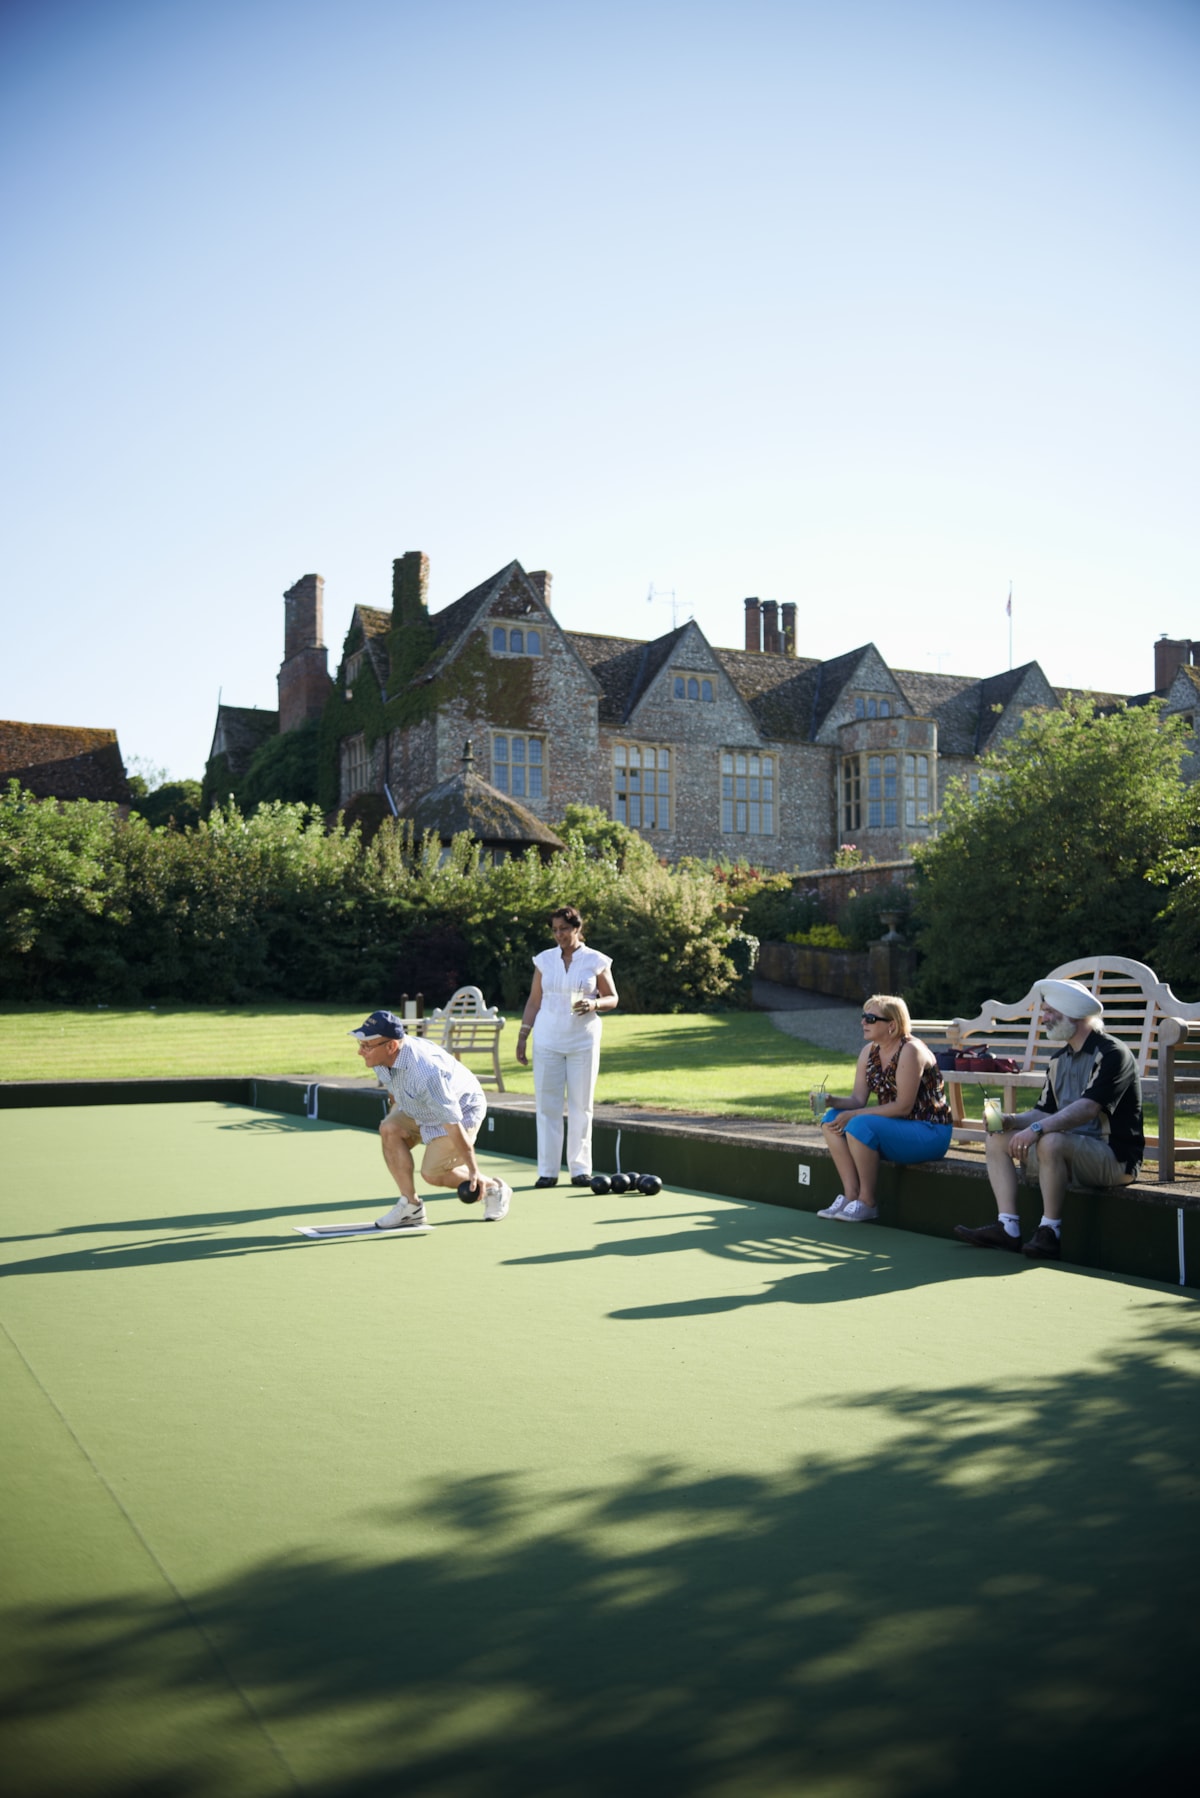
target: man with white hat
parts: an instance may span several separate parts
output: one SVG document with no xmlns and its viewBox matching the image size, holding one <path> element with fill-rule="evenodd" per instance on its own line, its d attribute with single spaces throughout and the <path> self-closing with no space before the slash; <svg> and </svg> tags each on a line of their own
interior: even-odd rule
<svg viewBox="0 0 1200 1798">
<path fill-rule="evenodd" d="M 1102 1004 L 1088 988 L 1077 981 L 1048 979 L 1037 984 L 1041 1023 L 1049 1039 L 1063 1045 L 1050 1060 L 1042 1092 L 1032 1112 L 1003 1115 L 1001 1132 L 986 1137 L 987 1169 L 998 1212 L 997 1222 L 977 1228 L 955 1226 L 955 1236 L 973 1245 L 1018 1252 L 1033 1260 L 1059 1259 L 1063 1198 L 1069 1182 L 1098 1189 L 1129 1184 L 1135 1179 L 1144 1153 L 1141 1086 L 1133 1056 L 1125 1044 L 1101 1030 Z M 1040 1185 L 1044 1215 L 1032 1238 L 1022 1246 L 1017 1212 L 1018 1164 Z"/>
<path fill-rule="evenodd" d="M 391 1104 L 379 1128 L 384 1159 L 401 1195 L 396 1205 L 375 1223 L 380 1230 L 428 1230 L 425 1208 L 415 1191 L 413 1150 L 419 1141 L 425 1144 L 421 1176 L 427 1184 L 469 1190 L 465 1203 L 485 1201 L 484 1221 L 499 1221 L 507 1214 L 512 1196 L 510 1186 L 498 1179 L 483 1179 L 476 1162 L 474 1143 L 487 1109 L 486 1097 L 475 1075 L 444 1049 L 419 1037 L 406 1038 L 404 1023 L 390 1011 L 379 1010 L 349 1034 L 357 1040 L 359 1056 L 389 1094 Z"/>
</svg>

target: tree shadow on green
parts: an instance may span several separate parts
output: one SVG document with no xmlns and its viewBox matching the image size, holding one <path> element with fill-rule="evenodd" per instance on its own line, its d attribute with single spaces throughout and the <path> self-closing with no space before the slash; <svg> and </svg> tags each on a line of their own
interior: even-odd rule
<svg viewBox="0 0 1200 1798">
<path fill-rule="evenodd" d="M 971 1251 L 931 1254 L 927 1240 L 897 1232 L 864 1232 L 848 1226 L 807 1226 L 798 1217 L 793 1227 L 777 1233 L 763 1232 L 761 1225 L 768 1214 L 760 1207 L 681 1213 L 690 1228 L 669 1230 L 658 1236 L 639 1235 L 602 1241 L 594 1245 L 508 1259 L 506 1266 L 549 1266 L 694 1253 L 698 1249 L 719 1258 L 743 1263 L 756 1274 L 753 1289 L 743 1294 L 708 1295 L 610 1311 L 615 1320 L 636 1321 L 715 1314 L 780 1301 L 804 1304 L 856 1300 L 965 1279 L 1006 1278 L 1031 1269 L 1027 1262 Z M 779 1279 L 763 1281 L 760 1269 L 785 1269 Z"/>
<path fill-rule="evenodd" d="M 1197 1607 L 1195 1377 L 1183 1369 L 1198 1328 L 1166 1302 L 1158 1343 L 1039 1385 L 974 1384 L 937 1392 L 883 1391 L 860 1402 L 895 1426 L 884 1445 L 837 1459 L 803 1453 L 780 1475 L 711 1473 L 667 1462 L 616 1469 L 607 1488 L 575 1488 L 565 1464 L 558 1493 L 516 1475 L 432 1485 L 416 1500 L 367 1513 L 393 1533 L 390 1555 L 285 1553 L 188 1596 L 191 1618 L 167 1600 L 28 1609 L 15 1619 L 26 1671 L 8 1703 L 58 1718 L 69 1733 L 77 1706 L 101 1706 L 118 1685 L 152 1706 L 219 1679 L 210 1644 L 254 1705 L 312 1798 L 422 1793 L 444 1798 L 837 1792 L 860 1798 L 923 1798 L 930 1793 L 1125 1793 L 1179 1773 L 1190 1751 Z M 310 1773 L 303 1745 L 323 1722 L 340 1731 Z M 93 1792 L 81 1737 L 79 1798 Z"/>
</svg>

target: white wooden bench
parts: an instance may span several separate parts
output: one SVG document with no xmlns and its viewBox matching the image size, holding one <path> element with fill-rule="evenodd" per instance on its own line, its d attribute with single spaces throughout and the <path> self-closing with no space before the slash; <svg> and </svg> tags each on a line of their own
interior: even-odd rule
<svg viewBox="0 0 1200 1798">
<path fill-rule="evenodd" d="M 491 1070 L 472 1069 L 481 1086 L 491 1086 L 502 1093 L 505 1089 L 499 1059 L 499 1037 L 507 1021 L 497 1008 L 487 1006 L 481 990 L 472 985 L 456 990 L 445 1008 L 436 1008 L 424 1021 L 425 1028 L 423 1033 L 461 1061 L 468 1055 L 490 1056 Z"/>
<path fill-rule="evenodd" d="M 1134 1057 L 1146 1097 L 1159 1102 L 1160 1136 L 1147 1138 L 1147 1150 L 1158 1154 L 1162 1138 L 1166 1149 L 1159 1156 L 1159 1180 L 1173 1180 L 1176 1159 L 1200 1159 L 1200 1143 L 1176 1143 L 1174 1109 L 1176 1090 L 1193 1090 L 1188 1077 L 1160 1080 L 1160 1049 L 1173 1071 L 1176 1045 L 1200 1042 L 1200 1003 L 1181 1002 L 1148 966 L 1125 957 L 1082 957 L 1057 967 L 1044 978 L 1073 980 L 1088 987 L 1102 1002 L 1104 1031 L 1126 1043 Z M 1001 1090 L 1003 1110 L 1018 1111 L 1017 1090 L 1042 1087 L 1048 1062 L 1059 1045 L 1049 1042 L 1039 1030 L 1040 1002 L 1036 987 L 1013 1005 L 990 999 L 976 1018 L 913 1020 L 912 1031 L 932 1048 L 944 1045 L 964 1055 L 981 1048 L 1018 1061 L 1017 1073 L 1001 1073 L 943 1070 L 957 1138 L 968 1140 L 985 1138 L 984 1125 L 965 1121 L 962 1088 L 969 1086 Z"/>
</svg>

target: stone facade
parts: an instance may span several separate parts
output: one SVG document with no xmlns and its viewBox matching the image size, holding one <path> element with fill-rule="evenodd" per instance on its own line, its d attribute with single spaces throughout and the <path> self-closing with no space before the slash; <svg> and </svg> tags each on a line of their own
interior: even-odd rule
<svg viewBox="0 0 1200 1798">
<path fill-rule="evenodd" d="M 386 792 L 399 815 L 459 769 L 464 741 L 471 739 L 482 777 L 552 823 L 571 802 L 590 803 L 638 828 L 670 862 L 687 855 L 743 859 L 778 870 L 829 864 L 844 841 L 879 861 L 902 857 L 926 837 L 947 779 L 971 779 L 981 755 L 1017 728 L 1028 706 L 1060 702 L 1036 663 L 983 680 L 891 669 L 871 643 L 823 663 L 797 656 L 795 605 L 745 601 L 742 649 L 713 646 L 693 620 L 649 642 L 562 629 L 550 608 L 550 576 L 512 563 L 439 614 L 427 611 L 427 559 L 411 551 L 394 564 L 392 612 L 356 607 L 335 686 L 343 704 L 371 680 L 379 700 L 375 726 L 340 737 L 338 804 L 365 790 Z"/>
<path fill-rule="evenodd" d="M 1018 730 L 1027 709 L 1064 702 L 1036 662 L 980 678 L 891 668 L 870 642 L 823 662 L 798 655 L 796 606 L 746 599 L 738 649 L 713 646 L 694 620 L 648 641 L 563 629 L 551 611 L 551 575 L 512 563 L 438 613 L 428 611 L 428 559 L 410 551 L 393 564 L 391 609 L 355 606 L 334 682 L 324 674 L 321 577 L 307 575 L 287 593 L 285 656 L 280 672 L 280 730 L 321 710 L 328 778 L 322 801 L 331 811 L 364 794 L 380 795 L 398 816 L 458 772 L 469 739 L 480 777 L 549 825 L 573 802 L 589 803 L 638 828 L 669 862 L 688 855 L 744 860 L 772 870 L 829 865 L 845 842 L 880 862 L 904 857 L 928 835 L 949 781 L 978 782 L 980 758 Z M 1200 677 L 1190 641 L 1155 655 L 1171 682 L 1168 708 L 1200 714 Z M 1103 708 L 1122 703 L 1123 695 L 1095 694 Z"/>
</svg>

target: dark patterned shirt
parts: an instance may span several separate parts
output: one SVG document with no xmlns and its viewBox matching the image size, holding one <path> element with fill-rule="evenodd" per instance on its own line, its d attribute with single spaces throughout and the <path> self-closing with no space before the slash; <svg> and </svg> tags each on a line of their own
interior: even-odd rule
<svg viewBox="0 0 1200 1798">
<path fill-rule="evenodd" d="M 952 1124 L 952 1114 L 947 1100 L 940 1070 L 936 1063 L 932 1062 L 923 1067 L 914 1107 L 908 1115 L 911 1120 L 940 1124 Z M 880 1104 L 896 1103 L 897 1099 L 897 1069 L 900 1053 L 888 1064 L 883 1063 L 877 1044 L 871 1043 L 866 1070 L 868 1089 L 875 1093 Z"/>
</svg>

